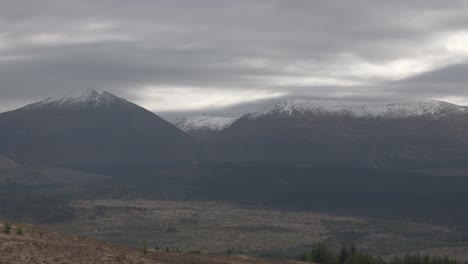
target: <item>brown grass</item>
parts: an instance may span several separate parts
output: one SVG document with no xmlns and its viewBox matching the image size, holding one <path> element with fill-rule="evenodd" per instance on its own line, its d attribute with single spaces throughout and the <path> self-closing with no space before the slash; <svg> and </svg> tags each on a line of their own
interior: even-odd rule
<svg viewBox="0 0 468 264">
<path fill-rule="evenodd" d="M 16 235 L 15 231 L 18 225 L 12 225 L 13 229 L 11 234 L 0 234 L 0 264 L 43 264 L 47 263 L 68 264 L 112 264 L 116 263 L 135 264 L 165 263 L 170 264 L 188 263 L 201 264 L 259 264 L 300 263 L 292 261 L 282 261 L 266 260 L 240 256 L 214 256 L 194 254 L 189 254 L 169 253 L 158 251 L 151 251 L 144 255 L 142 251 L 134 248 L 110 244 L 83 237 L 70 236 L 29 225 L 21 225 L 25 235 Z"/>
</svg>

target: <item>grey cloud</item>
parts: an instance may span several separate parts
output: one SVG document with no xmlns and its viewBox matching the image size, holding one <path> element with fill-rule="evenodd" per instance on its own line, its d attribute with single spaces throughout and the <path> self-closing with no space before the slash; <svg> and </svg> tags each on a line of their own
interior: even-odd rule
<svg viewBox="0 0 468 264">
<path fill-rule="evenodd" d="M 441 98 L 455 96 L 468 98 L 468 64 L 458 64 L 454 65 L 450 65 L 433 71 L 423 73 L 419 75 L 405 79 L 400 81 L 387 84 L 386 89 L 391 91 L 395 94 L 410 97 L 418 98 L 422 97 Z"/>
<path fill-rule="evenodd" d="M 247 0 L 241 1 L 219 0 L 138 0 L 134 1 L 114 0 L 97 1 L 47 0 L 41 2 L 24 0 L 12 1 L 0 0 L 0 105 L 7 105 L 76 92 L 85 89 L 103 89 L 136 100 L 135 90 L 146 85 L 176 87 L 189 86 L 214 89 L 264 89 L 287 92 L 287 96 L 308 97 L 320 99 L 383 100 L 423 96 L 464 94 L 463 69 L 447 68 L 397 82 L 387 81 L 358 86 L 306 85 L 292 81 L 287 85 L 264 81 L 278 77 L 323 77 L 341 79 L 342 75 L 333 72 L 342 62 L 339 56 L 350 56 L 350 66 L 355 58 L 372 63 L 381 63 L 410 54 L 439 34 L 467 29 L 468 25 L 468 5 L 466 1 L 383 1 L 367 0 L 349 1 L 327 0 L 320 1 L 298 0 Z M 243 110 L 254 110 L 277 99 L 213 110 L 226 115 L 237 115 Z M 41 45 L 31 42 L 32 37 L 44 36 L 52 42 L 57 41 L 57 45 Z M 85 28 L 93 24 L 108 23 L 109 27 Z M 123 38 L 95 38 L 106 34 L 127 37 Z M 16 56 L 23 59 L 1 61 L 4 56 Z M 363 76 L 348 76 L 347 79 L 359 81 Z M 462 78 L 455 83 L 454 78 Z"/>
<path fill-rule="evenodd" d="M 158 116 L 159 115 L 167 120 L 171 121 L 180 118 L 189 116 L 200 115 L 206 115 L 237 118 L 242 116 L 247 113 L 262 111 L 283 100 L 291 98 L 289 97 L 282 97 L 271 99 L 260 100 L 253 102 L 243 103 L 236 105 L 228 107 L 222 108 L 209 109 L 196 111 L 186 111 L 164 112 L 158 112 Z"/>
<path fill-rule="evenodd" d="M 468 84 L 468 64 L 456 64 L 454 65 L 450 65 L 446 67 L 433 71 L 424 73 L 417 76 L 412 77 L 402 81 L 401 83 L 426 84 L 434 84 L 438 85 L 451 84 L 449 83 L 456 84 Z"/>
</svg>

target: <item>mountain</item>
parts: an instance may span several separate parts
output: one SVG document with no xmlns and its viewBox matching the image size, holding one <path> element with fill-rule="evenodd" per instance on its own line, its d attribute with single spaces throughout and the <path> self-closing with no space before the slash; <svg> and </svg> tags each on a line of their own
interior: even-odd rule
<svg viewBox="0 0 468 264">
<path fill-rule="evenodd" d="M 413 101 L 386 103 L 373 103 L 339 102 L 304 100 L 285 100 L 262 112 L 246 114 L 224 130 L 212 142 L 211 149 L 212 156 L 229 160 L 297 161 L 320 160 L 362 160 L 385 159 L 437 160 L 468 160 L 468 108 L 440 101 Z"/>
<path fill-rule="evenodd" d="M 115 162 L 123 163 L 144 162 L 163 162 L 189 160 L 193 158 L 193 141 L 189 136 L 153 113 L 128 101 L 103 91 L 89 90 L 80 94 L 73 96 L 50 98 L 24 107 L 16 110 L 0 114 L 0 151 L 15 160 L 52 163 L 92 163 Z"/>
<path fill-rule="evenodd" d="M 377 118 L 390 119 L 398 119 L 416 117 L 424 117 L 436 119 L 446 117 L 455 114 L 468 114 L 468 107 L 459 106 L 445 102 L 433 100 L 410 101 L 386 103 L 363 103 L 353 102 L 325 101 L 294 99 L 283 101 L 269 109 L 263 112 L 247 114 L 246 117 L 253 119 L 268 116 L 293 116 L 298 115 L 321 116 L 348 116 L 352 117 L 373 119 Z"/>
<path fill-rule="evenodd" d="M 427 100 L 384 103 L 368 103 L 298 100 L 285 100 L 264 111 L 247 114 L 238 119 L 204 116 L 197 116 L 178 120 L 171 124 L 146 109 L 106 92 L 89 90 L 74 96 L 51 98 L 0 115 L 0 152 L 13 160 L 59 164 L 184 162 L 207 158 L 212 160 L 233 161 L 286 161 L 341 160 L 405 159 L 416 160 L 468 160 L 468 108 L 444 102 Z M 197 144 L 197 137 L 204 140 L 204 144 Z"/>
<path fill-rule="evenodd" d="M 175 126 L 189 134 L 196 136 L 205 137 L 222 130 L 231 125 L 236 119 L 234 118 L 222 117 L 218 117 L 203 115 L 194 116 L 190 117 L 177 119 L 173 123 Z"/>
</svg>

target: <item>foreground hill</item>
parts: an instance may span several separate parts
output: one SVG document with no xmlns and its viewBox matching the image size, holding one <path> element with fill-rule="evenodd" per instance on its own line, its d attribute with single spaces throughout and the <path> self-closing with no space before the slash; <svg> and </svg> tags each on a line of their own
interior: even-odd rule
<svg viewBox="0 0 468 264">
<path fill-rule="evenodd" d="M 74 96 L 47 99 L 10 112 L 0 114 L 0 152 L 16 160 L 55 163 L 82 163 L 117 162 L 123 163 L 140 162 L 162 162 L 187 160 L 191 159 L 193 143 L 190 137 L 171 124 L 146 109 L 106 92 L 89 90 L 81 94 Z"/>
<path fill-rule="evenodd" d="M 333 102 L 306 100 L 286 100 L 263 112 L 247 114 L 219 133 L 212 145 L 213 157 L 224 157 L 229 160 L 260 161 L 357 160 L 394 159 L 421 160 L 468 160 L 468 108 L 440 101 L 417 101 L 377 104 L 345 102 Z"/>
<path fill-rule="evenodd" d="M 12 224 L 10 234 L 0 234 L 0 264 L 23 264 L 50 263 L 73 264 L 103 264 L 107 263 L 144 264 L 158 263 L 177 264 L 187 263 L 202 264 L 253 264 L 298 263 L 296 262 L 265 260 L 246 257 L 212 256 L 197 254 L 192 254 L 170 253 L 152 250 L 148 250 L 147 254 L 143 254 L 143 250 L 101 242 L 83 237 L 69 236 L 54 232 L 41 228 L 28 225 L 22 225 Z M 22 235 L 16 234 L 19 227 L 22 229 Z M 0 229 L 4 229 L 4 224 L 0 224 Z"/>
</svg>

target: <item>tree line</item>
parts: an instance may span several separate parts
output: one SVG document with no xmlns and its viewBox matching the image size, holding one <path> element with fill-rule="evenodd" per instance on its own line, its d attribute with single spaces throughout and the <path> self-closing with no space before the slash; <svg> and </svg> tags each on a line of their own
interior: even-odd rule
<svg viewBox="0 0 468 264">
<path fill-rule="evenodd" d="M 314 245 L 310 251 L 301 254 L 298 258 L 299 260 L 319 264 L 468 264 L 468 263 L 462 263 L 458 261 L 449 259 L 448 257 L 435 257 L 427 255 L 414 254 L 414 255 L 407 254 L 404 256 L 398 256 L 390 260 L 384 260 L 383 258 L 371 255 L 357 249 L 355 245 L 353 245 L 349 248 L 344 246 L 338 252 L 321 243 L 319 243 Z"/>
</svg>

